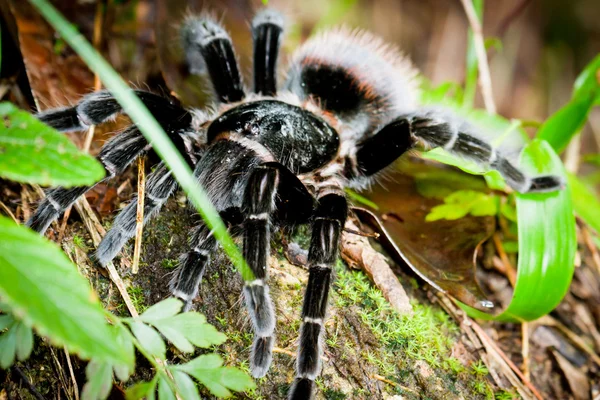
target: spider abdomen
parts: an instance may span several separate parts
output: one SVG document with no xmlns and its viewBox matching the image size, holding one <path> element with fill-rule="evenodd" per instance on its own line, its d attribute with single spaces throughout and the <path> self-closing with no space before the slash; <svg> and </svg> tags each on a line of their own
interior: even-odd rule
<svg viewBox="0 0 600 400">
<path fill-rule="evenodd" d="M 211 124 L 208 129 L 207 138 L 209 143 L 221 137 L 226 139 L 228 134 L 234 133 L 255 141 L 267 148 L 273 155 L 275 159 L 297 174 L 305 173 L 316 170 L 331 161 L 337 154 L 340 142 L 338 134 L 330 125 L 309 111 L 287 103 L 275 100 L 260 100 L 254 102 L 246 103 L 233 108 L 224 113 Z"/>
</svg>

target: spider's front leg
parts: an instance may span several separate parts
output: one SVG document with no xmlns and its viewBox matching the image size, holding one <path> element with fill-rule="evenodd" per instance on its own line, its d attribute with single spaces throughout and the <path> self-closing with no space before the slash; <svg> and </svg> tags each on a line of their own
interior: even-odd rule
<svg viewBox="0 0 600 400">
<path fill-rule="evenodd" d="M 243 241 L 243 250 L 244 256 L 254 275 L 254 280 L 245 282 L 243 290 L 245 302 L 250 316 L 255 334 L 250 361 L 252 374 L 255 377 L 262 377 L 268 372 L 272 359 L 272 351 L 274 340 L 275 317 L 267 283 L 268 273 L 267 266 L 270 253 L 270 223 L 271 216 L 275 209 L 275 199 L 279 178 L 279 172 L 274 166 L 262 165 L 255 168 L 251 174 L 247 183 L 244 195 L 244 211 L 245 215 Z"/>
<path fill-rule="evenodd" d="M 322 339 L 329 291 L 332 280 L 332 268 L 337 260 L 340 237 L 347 217 L 348 210 L 347 201 L 343 193 L 340 189 L 328 187 L 320 192 L 318 196 L 318 204 L 312 225 L 312 234 L 308 257 L 309 269 L 309 278 L 302 311 L 302 322 L 296 367 L 297 375 L 288 398 L 292 400 L 303 400 L 312 398 L 314 390 L 314 381 L 321 369 L 320 360 L 322 352 Z"/>
</svg>

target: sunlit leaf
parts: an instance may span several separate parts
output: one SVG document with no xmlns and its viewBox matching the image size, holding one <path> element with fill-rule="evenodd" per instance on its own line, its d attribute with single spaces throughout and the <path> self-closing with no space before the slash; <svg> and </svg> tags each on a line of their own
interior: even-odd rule
<svg viewBox="0 0 600 400">
<path fill-rule="evenodd" d="M 154 397 L 154 392 L 156 385 L 156 380 L 149 382 L 140 382 L 133 385 L 129 387 L 126 391 L 126 400 L 137 400 L 145 398 L 149 400 Z"/>
<path fill-rule="evenodd" d="M 140 317 L 141 320 L 148 323 L 158 320 L 173 316 L 180 312 L 183 305 L 182 301 L 175 298 L 169 298 L 155 304 L 147 309 Z"/>
<path fill-rule="evenodd" d="M 169 384 L 166 379 L 162 376 L 159 377 L 158 386 L 158 399 L 161 400 L 175 400 L 176 398 Z"/>
<path fill-rule="evenodd" d="M 140 343 L 143 349 L 152 355 L 164 360 L 166 353 L 166 346 L 160 335 L 152 328 L 142 322 L 130 321 L 129 324 L 133 333 Z"/>
<path fill-rule="evenodd" d="M 444 199 L 445 204 L 440 205 L 433 207 L 425 219 L 427 222 L 436 221 L 441 219 L 452 220 L 462 218 L 467 215 L 480 216 L 494 216 L 498 212 L 497 207 L 498 202 L 496 196 L 490 195 L 480 192 L 468 190 L 462 190 L 453 193 Z"/>
<path fill-rule="evenodd" d="M 47 185 L 73 186 L 90 185 L 104 177 L 105 171 L 101 164 L 92 157 L 78 150 L 76 146 L 64 135 L 47 126 L 28 113 L 18 109 L 12 104 L 4 102 L 0 104 L 0 177 L 20 182 Z"/>
<path fill-rule="evenodd" d="M 189 400 L 201 400 L 196 385 L 192 379 L 184 372 L 173 369 L 171 371 L 177 387 L 178 392 L 184 399 Z"/>
<path fill-rule="evenodd" d="M 0 217 L 0 296 L 10 307 L 15 316 L 34 328 L 42 336 L 48 336 L 54 344 L 67 346 L 69 350 L 79 354 L 83 358 L 92 358 L 120 363 L 129 363 L 133 354 L 125 352 L 117 342 L 114 334 L 105 320 L 104 311 L 86 279 L 82 277 L 74 266 L 57 246 L 34 232 L 4 217 Z"/>
<path fill-rule="evenodd" d="M 231 395 L 230 390 L 239 391 L 243 391 L 255 388 L 253 380 L 246 374 L 235 368 L 222 366 L 223 361 L 217 354 L 210 354 L 206 355 L 202 355 L 187 363 L 174 367 L 183 371 L 197 379 L 201 383 L 208 388 L 211 393 L 219 397 L 227 397 Z"/>
<path fill-rule="evenodd" d="M 508 321 L 527 321 L 536 319 L 546 314 L 556 307 L 568 290 L 574 270 L 574 259 L 576 247 L 575 222 L 569 188 L 555 192 L 543 193 L 517 194 L 517 205 L 519 237 L 519 255 L 517 279 L 512 300 L 506 310 L 499 315 L 494 316 L 465 306 L 470 315 L 478 318 Z M 562 163 L 549 144 L 543 141 L 534 141 L 525 150 L 522 156 L 521 167 L 532 174 L 556 174 L 566 178 Z"/>
<path fill-rule="evenodd" d="M 600 69 L 600 54 L 598 54 L 584 69 L 577 78 L 574 84 L 573 98 L 579 98 L 586 97 L 591 93 L 596 95 L 596 102 L 600 101 L 600 81 L 599 73 Z"/>
</svg>

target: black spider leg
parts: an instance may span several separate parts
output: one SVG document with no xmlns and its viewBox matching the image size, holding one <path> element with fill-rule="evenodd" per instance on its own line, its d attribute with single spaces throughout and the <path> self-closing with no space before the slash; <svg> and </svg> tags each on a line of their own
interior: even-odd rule
<svg viewBox="0 0 600 400">
<path fill-rule="evenodd" d="M 314 381 L 321 369 L 320 360 L 322 352 L 322 340 L 328 296 L 332 280 L 333 266 L 337 260 L 340 237 L 347 217 L 348 210 L 347 201 L 340 189 L 327 188 L 320 191 L 318 198 L 318 204 L 312 225 L 312 234 L 308 257 L 309 269 L 309 277 L 302 312 L 302 322 L 296 367 L 297 371 L 297 376 L 291 389 L 288 398 L 292 400 L 310 399 L 314 390 Z"/>
<path fill-rule="evenodd" d="M 76 131 L 86 129 L 89 125 L 102 123 L 122 111 L 120 106 L 108 91 L 101 91 L 92 93 L 86 96 L 74 107 L 54 109 L 38 114 L 39 119 L 49 125 L 61 131 Z M 131 126 L 122 133 L 111 138 L 103 147 L 97 157 L 104 167 L 107 173 L 104 180 L 109 179 L 123 172 L 138 157 L 151 147 L 136 126 Z M 167 99 L 148 92 L 136 91 L 137 94 L 159 121 L 177 147 L 191 164 L 193 160 L 187 155 L 184 139 L 178 134 L 183 130 L 189 127 L 191 123 L 191 115 L 178 106 L 173 104 Z M 34 214 L 27 222 L 27 226 L 38 232 L 42 233 L 46 231 L 52 221 L 56 219 L 82 195 L 92 188 L 83 186 L 71 188 L 58 188 L 49 190 Z"/>
<path fill-rule="evenodd" d="M 218 23 L 208 16 L 189 17 L 182 26 L 181 31 L 184 49 L 190 71 L 195 74 L 201 74 L 207 69 L 214 89 L 219 101 L 226 103 L 241 101 L 245 96 L 243 84 L 231 39 L 225 29 Z"/>
<path fill-rule="evenodd" d="M 217 247 L 217 242 L 211 231 L 203 222 L 194 229 L 189 242 L 191 250 L 180 257 L 179 262 L 179 266 L 174 275 L 170 283 L 170 288 L 173 295 L 183 300 L 185 304 L 184 311 L 188 311 L 191 307 L 193 299 L 197 296 L 199 290 L 199 286 L 206 267 L 210 262 L 210 255 L 216 251 Z"/>
<path fill-rule="evenodd" d="M 252 24 L 252 33 L 254 44 L 254 92 L 260 94 L 267 96 L 272 96 L 276 95 L 277 89 L 277 63 L 280 45 L 283 34 L 283 18 L 281 14 L 274 10 L 270 9 L 265 9 L 257 14 L 254 18 Z"/>
<path fill-rule="evenodd" d="M 254 280 L 245 282 L 243 290 L 246 305 L 253 327 L 255 335 L 251 353 L 250 364 L 252 375 L 257 378 L 262 377 L 268 372 L 272 359 L 272 351 L 274 340 L 275 317 L 267 283 L 268 273 L 268 261 L 270 253 L 270 234 L 271 216 L 275 209 L 275 200 L 279 177 L 279 171 L 275 166 L 261 165 L 254 169 L 246 185 L 243 198 L 245 215 L 243 241 L 243 250 L 244 256 L 254 276 Z"/>
<path fill-rule="evenodd" d="M 115 219 L 112 226 L 100 243 L 96 252 L 95 256 L 99 263 L 103 266 L 107 265 L 118 253 L 129 239 L 135 235 L 136 227 L 137 205 L 137 194 L 128 205 L 122 210 L 119 213 Z M 144 224 L 155 216 L 178 186 L 177 182 L 168 168 L 161 162 L 158 166 L 148 177 L 145 188 L 144 203 Z"/>
<path fill-rule="evenodd" d="M 528 176 L 511 163 L 502 153 L 474 134 L 474 128 L 465 123 L 455 124 L 426 115 L 421 117 L 417 115 L 409 118 L 412 133 L 416 138 L 420 139 L 428 145 L 434 147 L 442 147 L 448 151 L 480 164 L 487 165 L 496 170 L 504 177 L 508 185 L 519 192 L 544 192 L 557 190 L 564 184 L 559 176 L 547 175 L 535 177 Z"/>
<path fill-rule="evenodd" d="M 483 140 L 473 134 L 474 128 L 465 123 L 454 123 L 441 120 L 430 113 L 422 116 L 412 115 L 399 117 L 385 126 L 375 135 L 358 146 L 355 163 L 357 175 L 369 176 L 374 174 L 392 163 L 395 159 L 421 141 L 428 147 L 441 147 L 449 152 L 483 165 L 498 170 L 505 179 L 510 187 L 520 192 L 544 192 L 556 190 L 563 186 L 562 180 L 559 176 L 549 175 L 529 177 L 512 164 L 502 153 Z"/>
</svg>

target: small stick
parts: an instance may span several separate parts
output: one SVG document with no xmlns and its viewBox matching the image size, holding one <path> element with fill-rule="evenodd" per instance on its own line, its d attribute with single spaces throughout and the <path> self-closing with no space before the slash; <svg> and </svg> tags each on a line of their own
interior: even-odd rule
<svg viewBox="0 0 600 400">
<path fill-rule="evenodd" d="M 494 244 L 502 262 L 504 266 L 506 273 L 508 279 L 512 287 L 515 287 L 516 281 L 516 274 L 517 276 L 516 270 L 510 261 L 503 247 L 502 242 L 498 233 L 496 232 L 493 237 Z"/>
<path fill-rule="evenodd" d="M 15 365 L 11 367 L 11 372 L 12 372 L 19 377 L 21 381 L 28 390 L 33 396 L 35 399 L 40 400 L 45 400 L 45 398 L 29 380 L 25 374 L 20 368 Z"/>
<path fill-rule="evenodd" d="M 530 381 L 530 364 L 529 341 L 529 322 L 522 322 L 521 326 L 522 336 L 522 349 L 523 363 L 522 367 L 523 373 L 526 379 Z"/>
<path fill-rule="evenodd" d="M 590 233 L 587 227 L 582 225 L 581 227 L 582 235 L 584 242 L 590 251 L 592 255 L 592 259 L 596 268 L 597 272 L 600 273 L 600 256 L 596 247 L 593 241 Z"/>
<path fill-rule="evenodd" d="M 485 107 L 488 113 L 492 114 L 496 114 L 496 106 L 493 99 L 491 79 L 483 37 L 482 27 L 476 13 L 471 0 L 461 0 L 471 27 L 473 33 L 473 37 L 479 68 L 479 80 L 482 92 Z"/>
<path fill-rule="evenodd" d="M 75 376 L 70 357 L 68 350 L 66 346 L 64 346 L 65 358 L 66 356 L 67 363 L 69 370 L 70 375 L 73 385 L 75 397 L 75 400 L 79 400 L 79 391 L 77 382 Z"/>
<path fill-rule="evenodd" d="M 11 211 L 4 203 L 0 201 L 0 206 L 7 214 L 9 216 L 13 219 L 14 222 L 18 223 L 18 221 L 14 214 Z"/>
<path fill-rule="evenodd" d="M 137 202 L 136 225 L 136 231 L 132 269 L 132 273 L 137 274 L 139 267 L 139 263 L 143 230 L 144 214 L 145 179 L 145 159 L 143 156 L 138 158 L 138 195 Z"/>
<path fill-rule="evenodd" d="M 418 394 L 416 391 L 410 388 L 397 383 L 377 374 L 373 374 L 372 376 L 371 374 L 371 378 L 384 382 L 395 387 L 397 387 L 403 390 L 414 394 Z"/>
</svg>

